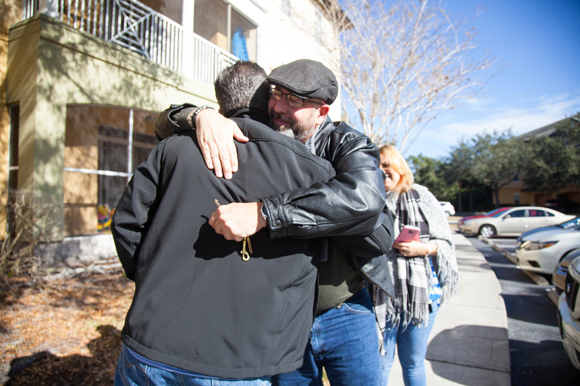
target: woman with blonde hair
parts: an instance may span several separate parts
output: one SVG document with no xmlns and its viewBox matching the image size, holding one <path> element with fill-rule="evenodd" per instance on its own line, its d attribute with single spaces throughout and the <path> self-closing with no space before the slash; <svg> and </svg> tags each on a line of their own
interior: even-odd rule
<svg viewBox="0 0 580 386">
<path fill-rule="evenodd" d="M 394 231 L 396 236 L 402 231 L 404 226 L 410 226 L 419 229 L 419 239 L 408 242 L 395 242 L 392 249 L 388 252 L 389 267 L 394 280 L 394 292 L 392 298 L 374 286 L 373 291 L 373 298 L 376 307 L 378 323 L 384 339 L 381 358 L 383 385 L 387 384 L 396 346 L 403 371 L 404 382 L 406 386 L 426 385 L 425 367 L 424 363 L 429 335 L 432 329 L 437 311 L 440 303 L 456 293 L 458 284 L 458 274 L 456 258 L 449 225 L 438 201 L 427 188 L 414 183 L 412 171 L 400 152 L 392 144 L 380 147 L 380 168 L 386 173 L 385 186 L 387 193 L 387 206 L 394 218 Z"/>
</svg>

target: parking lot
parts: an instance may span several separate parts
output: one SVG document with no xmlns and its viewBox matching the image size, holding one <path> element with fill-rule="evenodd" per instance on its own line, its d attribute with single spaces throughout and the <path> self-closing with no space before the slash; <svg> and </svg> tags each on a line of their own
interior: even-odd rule
<svg viewBox="0 0 580 386">
<path fill-rule="evenodd" d="M 512 385 L 544 385 L 548 384 L 569 385 L 577 384 L 580 371 L 573 367 L 563 347 L 557 320 L 557 295 L 547 276 L 520 269 L 517 265 L 515 253 L 516 237 L 494 237 L 489 239 L 473 236 L 467 236 L 468 240 L 481 252 L 489 263 L 500 284 L 508 318 L 508 335 L 510 348 L 511 374 Z M 450 226 L 456 229 L 456 218 L 450 217 Z"/>
</svg>

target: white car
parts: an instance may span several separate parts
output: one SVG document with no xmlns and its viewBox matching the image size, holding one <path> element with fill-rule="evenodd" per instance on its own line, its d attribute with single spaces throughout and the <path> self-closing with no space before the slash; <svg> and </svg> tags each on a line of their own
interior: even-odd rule
<svg viewBox="0 0 580 386">
<path fill-rule="evenodd" d="M 527 231 L 535 228 L 555 225 L 571 219 L 576 216 L 566 215 L 560 212 L 542 207 L 530 206 L 523 206 L 521 207 L 514 207 L 502 212 L 500 212 L 490 217 L 485 217 L 465 220 L 458 229 L 463 233 L 474 235 L 479 234 L 487 238 L 493 237 L 497 235 L 508 236 L 517 236 Z"/>
<path fill-rule="evenodd" d="M 559 262 L 569 254 L 580 247 L 580 226 L 566 229 L 559 228 L 546 230 L 525 235 L 517 239 L 516 244 L 516 253 L 518 265 L 521 269 L 552 275 Z"/>
<path fill-rule="evenodd" d="M 443 201 L 439 201 L 444 212 L 446 216 L 450 216 L 455 215 L 455 209 L 453 205 L 449 202 Z"/>
<path fill-rule="evenodd" d="M 576 258 L 571 264 L 569 268 L 566 280 L 565 291 L 560 295 L 558 307 L 558 315 L 560 331 L 564 347 L 572 364 L 578 369 L 580 369 L 580 297 L 578 295 L 580 284 L 580 258 Z"/>
</svg>

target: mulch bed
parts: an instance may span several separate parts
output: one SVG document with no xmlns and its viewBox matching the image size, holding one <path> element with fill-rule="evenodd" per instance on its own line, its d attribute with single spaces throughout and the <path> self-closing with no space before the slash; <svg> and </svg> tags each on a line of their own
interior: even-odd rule
<svg viewBox="0 0 580 386">
<path fill-rule="evenodd" d="M 10 278 L 0 284 L 0 384 L 7 386 L 54 386 L 75 385 L 90 386 L 113 385 L 116 364 L 121 345 L 121 330 L 134 293 L 134 284 L 123 276 L 121 270 L 102 273 L 93 273 L 62 280 L 48 281 L 26 277 Z M 326 386 L 330 386 L 325 376 L 322 383 Z"/>
<path fill-rule="evenodd" d="M 126 313 L 130 305 L 134 290 L 134 283 L 124 278 L 120 270 L 111 272 L 87 274 L 63 280 L 51 281 L 21 277 L 7 279 L 0 287 L 0 384 L 13 386 L 20 385 L 113 385 L 116 362 L 121 344 L 120 335 Z"/>
</svg>

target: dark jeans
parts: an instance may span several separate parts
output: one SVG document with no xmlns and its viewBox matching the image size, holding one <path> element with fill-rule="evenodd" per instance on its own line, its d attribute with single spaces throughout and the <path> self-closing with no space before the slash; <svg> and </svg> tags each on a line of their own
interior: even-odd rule
<svg viewBox="0 0 580 386">
<path fill-rule="evenodd" d="M 293 372 L 276 376 L 272 380 L 273 385 L 303 385 L 322 386 L 322 366 L 326 369 L 329 380 L 332 386 L 371 386 L 380 385 L 381 379 L 381 371 L 379 347 L 376 323 L 372 307 L 372 302 L 367 290 L 363 289 L 360 293 L 354 296 L 347 302 L 316 317 L 310 336 L 310 340 L 305 352 L 304 362 L 301 368 Z"/>
</svg>

